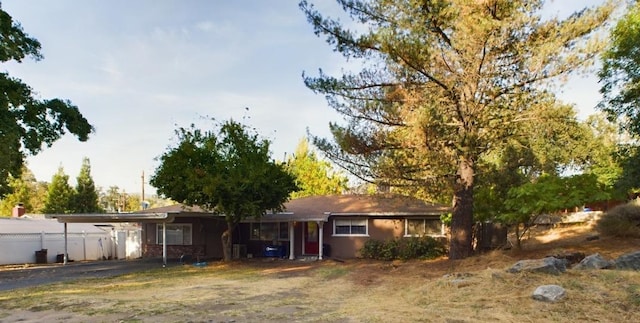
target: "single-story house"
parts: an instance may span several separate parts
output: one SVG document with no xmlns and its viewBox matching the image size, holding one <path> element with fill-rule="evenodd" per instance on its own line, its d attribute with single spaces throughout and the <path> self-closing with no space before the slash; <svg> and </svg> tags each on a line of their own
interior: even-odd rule
<svg viewBox="0 0 640 323">
<path fill-rule="evenodd" d="M 335 195 L 299 198 L 286 202 L 284 212 L 266 214 L 258 219 L 248 218 L 238 225 L 233 234 L 233 257 L 279 257 L 293 259 L 300 257 L 313 257 L 319 259 L 328 256 L 340 258 L 355 258 L 368 239 L 383 240 L 414 236 L 446 237 L 446 230 L 440 219 L 441 215 L 450 212 L 450 208 L 442 205 L 432 204 L 413 198 L 395 195 Z M 178 205 L 149 209 L 131 214 L 107 215 L 54 215 L 61 222 L 109 221 L 118 222 L 140 222 L 142 229 L 142 257 L 153 257 L 178 258 L 186 255 L 196 259 L 214 259 L 223 257 L 221 237 L 227 226 L 223 215 L 208 212 L 197 207 Z"/>
<path fill-rule="evenodd" d="M 294 259 L 299 256 L 350 258 L 357 257 L 359 251 L 368 239 L 386 240 L 396 238 L 427 235 L 437 237 L 445 237 L 446 230 L 439 216 L 450 211 L 449 207 L 426 203 L 418 199 L 401 196 L 369 195 L 336 195 L 332 196 L 318 196 L 295 199 L 286 203 L 284 212 L 267 214 L 258 219 L 248 218 L 238 225 L 233 235 L 234 257 L 244 257 L 279 256 Z M 168 257 L 177 257 L 184 255 L 206 258 L 222 258 L 221 236 L 226 227 L 223 216 L 205 212 L 197 207 L 185 207 L 180 204 L 168 207 L 146 210 L 151 213 L 166 212 L 174 214 L 173 221 L 165 225 Z M 160 256 L 162 248 L 162 225 L 158 223 L 144 223 L 143 228 L 143 256 L 148 257 Z"/>
</svg>

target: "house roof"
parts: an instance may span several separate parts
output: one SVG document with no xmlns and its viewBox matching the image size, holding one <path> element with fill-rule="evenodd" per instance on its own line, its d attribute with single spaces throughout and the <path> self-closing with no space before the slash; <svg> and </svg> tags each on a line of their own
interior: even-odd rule
<svg viewBox="0 0 640 323">
<path fill-rule="evenodd" d="M 378 216 L 417 215 L 438 215 L 449 212 L 451 209 L 443 205 L 427 203 L 416 198 L 396 195 L 353 195 L 314 196 L 296 199 L 292 200 L 285 204 L 286 211 L 292 212 L 299 215 L 309 215 L 320 212 L 332 215 L 355 215 Z"/>
<path fill-rule="evenodd" d="M 438 216 L 444 213 L 450 212 L 450 208 L 442 205 L 427 203 L 416 198 L 396 195 L 353 195 L 312 196 L 292 200 L 286 203 L 284 212 L 267 214 L 259 219 L 248 218 L 244 222 L 322 221 L 326 222 L 330 216 L 354 216 L 387 217 L 428 216 Z M 113 214 L 51 214 L 46 217 L 54 218 L 61 222 L 88 222 L 92 223 L 99 222 L 172 222 L 177 217 L 208 217 L 213 216 L 222 217 L 222 215 L 205 210 L 197 206 L 188 206 L 180 204 L 167 206 L 139 211 L 133 213 Z"/>
</svg>

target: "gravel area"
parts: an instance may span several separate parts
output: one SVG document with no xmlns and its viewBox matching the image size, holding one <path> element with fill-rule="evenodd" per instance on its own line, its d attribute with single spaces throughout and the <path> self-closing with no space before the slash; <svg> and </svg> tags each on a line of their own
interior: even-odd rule
<svg viewBox="0 0 640 323">
<path fill-rule="evenodd" d="M 162 261 L 159 259 L 138 259 L 136 260 L 112 260 L 92 262 L 71 262 L 66 265 L 60 264 L 52 264 L 30 267 L 8 266 L 0 267 L 0 291 L 4 291 L 74 280 L 92 278 L 104 278 L 121 275 L 133 272 L 148 270 L 162 267 Z M 169 262 L 168 266 L 173 266 L 178 265 L 178 262 Z"/>
</svg>

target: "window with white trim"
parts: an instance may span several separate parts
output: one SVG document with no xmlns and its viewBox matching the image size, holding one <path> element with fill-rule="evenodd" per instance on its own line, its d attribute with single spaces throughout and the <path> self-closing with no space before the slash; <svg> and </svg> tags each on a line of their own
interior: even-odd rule
<svg viewBox="0 0 640 323">
<path fill-rule="evenodd" d="M 166 224 L 166 235 L 167 245 L 192 245 L 192 224 L 188 223 L 184 223 L 180 224 L 176 223 Z M 157 244 L 163 244 L 163 229 L 162 224 L 157 224 Z"/>
<path fill-rule="evenodd" d="M 250 240 L 271 241 L 279 240 L 280 241 L 284 241 L 289 240 L 289 235 L 288 222 L 269 222 L 259 223 L 250 223 Z"/>
<path fill-rule="evenodd" d="M 368 236 L 368 223 L 367 219 L 359 218 L 339 218 L 333 220 L 333 236 Z"/>
<path fill-rule="evenodd" d="M 432 219 L 405 219 L 405 236 L 442 236 L 444 233 L 443 222 L 439 219 L 430 218 Z"/>
</svg>

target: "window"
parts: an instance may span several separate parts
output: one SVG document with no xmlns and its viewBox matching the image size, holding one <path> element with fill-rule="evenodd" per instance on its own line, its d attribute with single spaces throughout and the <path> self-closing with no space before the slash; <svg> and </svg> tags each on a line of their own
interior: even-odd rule
<svg viewBox="0 0 640 323">
<path fill-rule="evenodd" d="M 167 245 L 192 245 L 192 224 L 166 224 L 166 233 Z M 157 244 L 163 244 L 163 228 L 161 224 L 157 224 Z"/>
<path fill-rule="evenodd" d="M 282 240 L 289 240 L 288 222 L 267 222 L 263 223 L 250 223 L 250 239 L 253 240 L 269 241 Z"/>
<path fill-rule="evenodd" d="M 367 219 L 351 218 L 353 219 L 334 219 L 334 230 L 333 235 L 340 236 L 368 236 L 368 223 Z"/>
<path fill-rule="evenodd" d="M 405 224 L 405 236 L 439 236 L 443 235 L 443 225 L 440 219 L 406 219 Z"/>
</svg>

